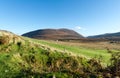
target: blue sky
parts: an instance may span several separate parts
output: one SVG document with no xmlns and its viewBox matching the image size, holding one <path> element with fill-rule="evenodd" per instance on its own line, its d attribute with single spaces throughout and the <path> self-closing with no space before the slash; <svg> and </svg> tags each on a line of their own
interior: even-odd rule
<svg viewBox="0 0 120 78">
<path fill-rule="evenodd" d="M 15 33 L 20 35 L 27 32 L 40 29 L 51 28 L 56 28 L 54 29 L 61 28 L 66 28 L 75 30 L 81 34 L 85 36 L 101 34 L 105 33 L 120 32 L 120 0 L 0 0 L 0 29 L 4 30 L 8 30 Z"/>
</svg>

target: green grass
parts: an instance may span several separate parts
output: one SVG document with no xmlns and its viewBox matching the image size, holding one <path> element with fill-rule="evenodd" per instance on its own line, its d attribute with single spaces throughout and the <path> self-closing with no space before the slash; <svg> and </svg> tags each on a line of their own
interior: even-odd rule
<svg viewBox="0 0 120 78">
<path fill-rule="evenodd" d="M 70 64 L 72 65 L 73 63 L 72 62 L 76 61 L 73 57 L 68 55 L 69 54 L 64 54 L 60 52 L 53 52 L 49 50 L 45 50 L 41 48 L 37 47 L 34 46 L 36 45 L 29 44 L 22 46 L 21 47 L 19 50 L 18 45 L 14 44 L 11 44 L 11 46 L 8 46 L 12 49 L 8 52 L 5 52 L 3 48 L 3 52 L 1 49 L 0 56 L 0 77 L 3 78 L 32 78 L 30 77 L 37 78 L 49 78 L 53 76 L 54 73 L 57 78 L 71 78 L 69 74 L 67 73 L 69 72 L 63 73 L 65 72 L 60 72 L 63 70 L 69 71 L 69 69 L 67 69 L 66 63 Z M 58 62 L 58 66 L 62 69 L 60 71 L 57 66 L 56 66 L 57 64 Z M 6 46 L 8 45 L 4 45 L 4 47 Z M 68 63 L 67 60 L 69 60 L 69 62 Z M 67 62 L 64 63 L 63 63 L 65 61 Z M 62 59 L 64 61 L 62 62 Z M 60 61 L 60 66 L 59 64 Z M 7 49 L 6 47 L 5 49 Z M 66 59 L 67 57 L 68 59 Z"/>
<path fill-rule="evenodd" d="M 56 42 L 41 40 L 37 40 L 33 39 L 33 41 L 38 43 L 46 45 L 50 47 L 52 47 L 58 49 L 62 51 L 66 50 L 66 52 L 70 52 L 77 55 L 84 56 L 88 58 L 100 58 L 101 59 L 103 63 L 105 63 L 109 64 L 110 60 L 109 62 L 110 56 L 110 55 L 107 51 L 106 49 L 95 49 L 83 47 L 77 46 L 73 46 L 69 45 L 59 44 Z"/>
<path fill-rule="evenodd" d="M 101 59 L 102 61 L 102 63 L 109 64 L 110 54 L 106 52 L 108 51 L 104 49 L 98 49 L 76 46 L 78 45 L 74 46 L 65 44 L 58 43 L 54 41 L 36 40 L 37 39 L 24 38 L 25 42 L 25 44 L 17 45 L 19 44 L 10 43 L 12 44 L 1 44 L 0 47 L 0 77 L 3 78 L 52 78 L 54 74 L 56 77 L 57 78 L 94 78 L 100 78 L 101 75 L 102 77 L 105 72 L 106 74 L 106 70 L 107 66 L 101 65 L 101 62 L 97 59 Z M 109 65 L 108 68 L 109 70 Z"/>
</svg>

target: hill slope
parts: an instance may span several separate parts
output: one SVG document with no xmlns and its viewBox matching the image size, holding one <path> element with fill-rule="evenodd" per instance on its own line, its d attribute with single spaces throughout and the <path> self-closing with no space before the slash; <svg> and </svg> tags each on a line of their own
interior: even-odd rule
<svg viewBox="0 0 120 78">
<path fill-rule="evenodd" d="M 118 33 L 111 33 L 99 35 L 94 36 L 90 36 L 87 38 L 120 38 L 120 32 L 116 32 Z"/>
<path fill-rule="evenodd" d="M 19 36 L 7 31 L 0 31 L 0 77 L 3 78 L 82 78 L 100 78 L 100 77 L 104 78 L 108 77 L 107 74 L 109 74 L 109 77 L 119 75 L 119 72 L 117 68 L 118 74 L 114 73 L 114 71 L 110 72 L 112 70 L 105 68 L 108 70 L 105 70 L 104 65 L 103 67 L 99 60 L 95 59 L 89 59 L 82 57 L 78 56 L 74 56 L 69 53 L 65 52 L 61 52 L 58 50 L 54 50 L 45 46 L 44 47 L 41 43 L 37 43 L 35 40 Z M 120 62 L 116 62 L 118 63 Z M 120 64 L 116 64 L 118 65 Z M 112 68 L 113 70 L 113 67 Z"/>
<path fill-rule="evenodd" d="M 24 43 L 24 39 L 20 36 L 18 36 L 14 34 L 11 32 L 3 30 L 0 30 L 0 44 L 12 44 L 10 43 L 16 44 L 20 42 Z"/>
<path fill-rule="evenodd" d="M 83 36 L 72 30 L 66 29 L 40 29 L 42 30 L 38 30 L 26 33 L 27 34 L 23 34 L 23 36 L 30 37 L 30 38 L 43 39 L 53 40 L 64 39 L 76 39 L 83 38 Z"/>
<path fill-rule="evenodd" d="M 83 65 L 86 64 L 87 66 L 87 62 L 91 61 L 86 59 L 87 58 L 73 56 L 68 53 L 61 52 L 57 50 L 52 50 L 52 49 L 42 45 L 40 43 L 34 42 L 34 40 L 27 38 L 19 36 L 16 35 L 10 32 L 6 31 L 0 31 L 0 77 L 3 78 L 50 78 L 54 77 L 59 78 L 69 78 L 84 77 L 84 76 L 86 77 L 90 75 L 84 75 L 86 74 L 84 70 L 82 69 L 86 66 Z M 98 63 L 99 67 L 101 64 Z M 94 69 L 97 70 L 99 69 Z"/>
</svg>

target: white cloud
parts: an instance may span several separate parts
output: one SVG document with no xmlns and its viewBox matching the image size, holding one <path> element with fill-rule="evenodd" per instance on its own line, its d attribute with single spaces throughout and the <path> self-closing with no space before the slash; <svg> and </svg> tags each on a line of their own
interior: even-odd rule
<svg viewBox="0 0 120 78">
<path fill-rule="evenodd" d="M 86 29 L 80 26 L 76 26 L 75 29 L 76 30 L 86 30 Z"/>
<path fill-rule="evenodd" d="M 75 29 L 79 30 L 82 29 L 80 26 L 76 26 Z"/>
</svg>

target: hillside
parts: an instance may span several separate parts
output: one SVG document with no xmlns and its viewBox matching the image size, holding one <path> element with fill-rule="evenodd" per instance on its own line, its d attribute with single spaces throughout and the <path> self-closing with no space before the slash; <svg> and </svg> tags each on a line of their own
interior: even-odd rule
<svg viewBox="0 0 120 78">
<path fill-rule="evenodd" d="M 43 39 L 52 40 L 65 39 L 76 39 L 83 38 L 83 36 L 72 30 L 66 29 L 42 29 L 38 30 L 30 32 L 27 33 L 22 35 L 22 36 L 31 37 L 29 38 Z"/>
<path fill-rule="evenodd" d="M 119 40 L 120 38 L 120 32 L 116 32 L 118 33 L 110 33 L 99 35 L 92 36 L 88 36 L 88 38 L 101 38 L 114 39 Z"/>
<path fill-rule="evenodd" d="M 100 62 L 101 60 L 97 58 L 94 58 L 86 56 L 87 57 L 81 56 L 85 54 L 95 57 L 93 56 L 100 53 L 93 52 L 89 48 L 88 50 L 84 48 L 83 49 L 78 46 L 79 47 L 74 47 L 70 45 L 67 48 L 67 45 L 62 44 L 58 43 L 56 44 L 50 41 L 38 40 L 28 38 L 20 36 L 18 36 L 10 32 L 1 30 L 3 31 L 0 31 L 0 77 L 3 78 L 108 78 L 119 77 L 119 65 L 120 58 L 118 56 L 117 60 L 117 64 L 116 63 L 113 59 L 112 64 L 113 65 L 105 66 Z M 103 52 L 102 55 L 108 56 L 109 54 Z M 62 50 L 65 46 L 66 50 Z M 120 54 L 118 52 L 115 56 L 116 56 Z M 97 50 L 95 51 L 99 51 L 101 50 Z M 117 71 L 116 70 L 115 68 L 117 68 Z M 115 65 L 118 65 L 117 67 Z"/>
</svg>

